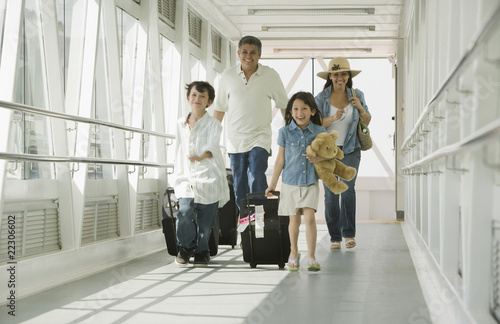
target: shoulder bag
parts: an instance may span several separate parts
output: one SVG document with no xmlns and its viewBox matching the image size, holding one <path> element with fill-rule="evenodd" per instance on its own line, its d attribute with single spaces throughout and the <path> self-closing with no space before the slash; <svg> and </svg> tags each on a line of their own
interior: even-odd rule
<svg viewBox="0 0 500 324">
<path fill-rule="evenodd" d="M 369 149 L 373 146 L 372 140 L 370 135 L 370 131 L 367 125 L 363 123 L 361 117 L 360 117 L 358 122 L 357 131 L 358 136 L 361 146 L 361 150 L 364 151 Z M 356 89 L 352 88 L 352 95 L 355 99 L 356 97 L 355 90 Z"/>
</svg>

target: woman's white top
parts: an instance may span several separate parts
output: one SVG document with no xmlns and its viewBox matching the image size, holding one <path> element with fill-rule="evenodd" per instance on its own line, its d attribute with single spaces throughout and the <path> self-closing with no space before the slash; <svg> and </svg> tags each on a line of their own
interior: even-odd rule
<svg viewBox="0 0 500 324">
<path fill-rule="evenodd" d="M 339 136 L 335 143 L 339 146 L 343 146 L 346 136 L 353 119 L 353 110 L 354 108 L 350 102 L 349 105 L 344 108 L 344 113 L 341 119 L 335 121 L 326 127 L 326 132 L 330 133 L 334 130 L 338 132 Z M 330 116 L 334 116 L 338 109 L 332 105 L 330 111 Z"/>
</svg>

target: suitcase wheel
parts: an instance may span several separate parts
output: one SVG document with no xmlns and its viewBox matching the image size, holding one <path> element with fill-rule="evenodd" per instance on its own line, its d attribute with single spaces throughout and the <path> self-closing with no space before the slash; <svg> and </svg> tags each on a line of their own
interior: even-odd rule
<svg viewBox="0 0 500 324">
<path fill-rule="evenodd" d="M 255 263 L 250 263 L 251 268 L 256 268 L 257 264 Z"/>
<path fill-rule="evenodd" d="M 279 263 L 278 265 L 280 269 L 284 269 L 285 267 L 285 263 Z"/>
</svg>

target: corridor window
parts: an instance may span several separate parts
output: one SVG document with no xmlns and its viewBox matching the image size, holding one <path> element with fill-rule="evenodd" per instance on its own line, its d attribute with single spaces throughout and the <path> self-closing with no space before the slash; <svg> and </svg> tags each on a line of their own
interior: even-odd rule
<svg viewBox="0 0 500 324">
<path fill-rule="evenodd" d="M 142 129 L 154 131 L 156 130 L 156 123 L 155 125 L 156 118 L 153 99 L 154 93 L 154 87 L 153 82 L 154 74 L 158 73 L 153 69 L 150 55 L 148 50 L 148 55 L 145 82 L 143 117 Z M 158 156 L 156 146 L 157 140 L 163 140 L 155 136 L 151 136 L 146 134 L 142 134 L 140 158 L 141 161 L 156 162 L 158 161 Z M 157 178 L 158 168 L 139 167 L 139 174 L 141 178 Z"/>
<path fill-rule="evenodd" d="M 94 85 L 94 96 L 91 117 L 99 120 L 112 122 L 111 115 L 111 110 L 113 107 L 110 102 L 109 95 L 109 77 L 106 51 L 107 49 L 104 33 L 103 13 L 101 11 L 101 22 L 99 26 L 97 52 Z M 88 157 L 97 158 L 106 158 L 111 159 L 115 158 L 114 153 L 114 133 L 112 128 L 96 125 L 90 125 L 90 143 L 88 151 Z M 116 178 L 116 166 L 108 164 L 89 164 L 87 169 L 88 179 L 111 179 Z"/>
<path fill-rule="evenodd" d="M 2 52 L 3 38 L 3 32 L 5 20 L 5 12 L 6 0 L 0 0 L 0 53 Z"/>
<path fill-rule="evenodd" d="M 73 9 L 77 0 L 56 0 L 57 19 L 57 23 L 59 38 L 59 52 L 61 63 L 61 69 L 64 80 L 64 85 L 66 88 L 66 83 L 68 72 L 69 52 L 71 40 L 72 20 L 73 13 Z"/>
<path fill-rule="evenodd" d="M 200 80 L 202 70 L 202 66 L 201 62 L 196 56 L 190 55 L 190 64 L 191 78 L 191 82 Z"/>
<path fill-rule="evenodd" d="M 180 72 L 181 58 L 180 54 L 176 49 L 173 42 L 163 36 L 160 36 L 161 56 L 161 68 L 163 91 L 163 103 L 165 114 L 165 132 L 168 134 L 174 135 L 176 130 L 176 122 L 179 117 L 180 106 L 179 101 L 179 88 Z M 173 163 L 174 157 L 174 145 L 167 145 L 167 163 Z"/>
<path fill-rule="evenodd" d="M 131 123 L 134 95 L 135 74 L 137 61 L 138 33 L 138 29 L 139 21 L 121 9 L 117 7 L 117 17 L 119 41 L 120 61 L 122 84 L 123 98 L 123 102 L 125 118 L 125 124 L 130 125 Z"/>
<path fill-rule="evenodd" d="M 17 83 L 15 87 L 15 102 L 46 109 L 47 95 L 46 67 L 42 56 L 44 35 L 42 35 L 41 20 L 41 14 L 34 0 L 26 0 L 22 24 L 17 73 Z M 53 155 L 53 142 L 50 118 L 28 113 L 14 112 L 10 132 L 11 141 L 9 151 L 17 153 L 48 155 Z M 7 177 L 13 179 L 54 179 L 55 175 L 53 163 L 33 162 L 20 162 L 8 170 Z"/>
</svg>

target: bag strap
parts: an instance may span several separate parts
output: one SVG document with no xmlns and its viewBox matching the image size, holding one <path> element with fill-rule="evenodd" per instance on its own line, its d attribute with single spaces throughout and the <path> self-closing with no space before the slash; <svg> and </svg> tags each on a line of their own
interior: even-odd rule
<svg viewBox="0 0 500 324">
<path fill-rule="evenodd" d="M 355 88 L 351 88 L 352 96 L 353 98 L 357 98 L 355 92 Z M 359 122 L 362 122 L 361 117 L 359 118 Z M 365 127 L 367 128 L 366 124 Z M 363 124 L 364 126 L 364 123 Z"/>
</svg>

